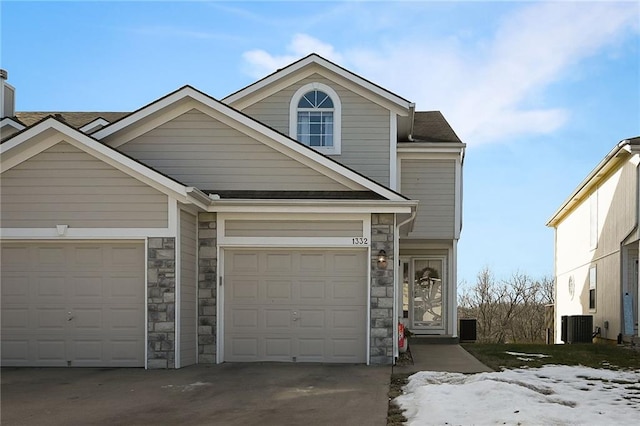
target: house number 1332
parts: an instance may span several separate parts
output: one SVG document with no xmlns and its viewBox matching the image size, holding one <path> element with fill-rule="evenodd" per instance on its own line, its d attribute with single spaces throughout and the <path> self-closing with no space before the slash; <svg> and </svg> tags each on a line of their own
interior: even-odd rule
<svg viewBox="0 0 640 426">
<path fill-rule="evenodd" d="M 360 237 L 354 237 L 356 238 L 352 238 L 352 244 L 355 245 L 367 245 L 368 243 L 368 238 Z"/>
</svg>

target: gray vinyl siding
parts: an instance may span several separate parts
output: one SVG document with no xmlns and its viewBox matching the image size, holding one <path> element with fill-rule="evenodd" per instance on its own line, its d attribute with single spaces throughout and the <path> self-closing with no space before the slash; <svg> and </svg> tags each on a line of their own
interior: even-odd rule
<svg viewBox="0 0 640 426">
<path fill-rule="evenodd" d="M 61 142 L 2 173 L 0 202 L 2 206 L 2 228 L 53 228 L 58 224 L 65 224 L 72 228 L 166 228 L 168 223 L 167 196 L 94 157 L 65 142 Z"/>
<path fill-rule="evenodd" d="M 180 262 L 180 316 L 181 320 L 180 325 L 180 354 L 181 358 L 180 367 L 191 365 L 197 363 L 197 358 L 196 354 L 197 348 L 197 325 L 196 302 L 197 293 L 196 284 L 196 247 L 197 243 L 196 232 L 196 220 L 195 216 L 182 210 L 180 213 L 180 251 L 181 255 Z"/>
<path fill-rule="evenodd" d="M 322 83 L 334 89 L 340 98 L 342 109 L 342 130 L 341 155 L 331 156 L 343 164 L 384 185 L 389 185 L 390 143 L 390 111 L 316 73 L 246 108 L 243 112 L 285 134 L 289 134 L 289 122 L 290 102 L 292 97 L 299 88 L 309 83 L 317 82 Z"/>
<path fill-rule="evenodd" d="M 0 129 L 0 138 L 2 139 L 7 138 L 12 135 L 18 132 L 19 130 L 14 127 L 9 125 L 6 125 L 1 128 Z"/>
<path fill-rule="evenodd" d="M 184 184 L 208 190 L 349 190 L 345 186 L 217 120 L 201 112 L 194 109 L 134 139 L 119 147 L 125 153 L 176 179 Z"/>
<path fill-rule="evenodd" d="M 225 223 L 225 235 L 229 237 L 359 237 L 363 235 L 363 225 L 361 221 L 298 221 L 256 220 L 258 221 L 227 220 Z"/>
<path fill-rule="evenodd" d="M 428 160 L 401 160 L 401 192 L 410 198 L 419 200 L 418 212 L 413 230 L 410 234 L 411 237 L 416 237 L 437 239 L 454 238 L 455 206 L 455 160 Z"/>
</svg>

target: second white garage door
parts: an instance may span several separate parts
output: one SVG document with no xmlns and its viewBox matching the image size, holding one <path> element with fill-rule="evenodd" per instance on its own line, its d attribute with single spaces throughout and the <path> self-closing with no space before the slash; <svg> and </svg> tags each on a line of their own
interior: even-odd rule
<svg viewBox="0 0 640 426">
<path fill-rule="evenodd" d="M 224 361 L 264 361 L 364 363 L 366 359 L 367 250 L 239 250 L 224 250 L 225 260 Z"/>
</svg>

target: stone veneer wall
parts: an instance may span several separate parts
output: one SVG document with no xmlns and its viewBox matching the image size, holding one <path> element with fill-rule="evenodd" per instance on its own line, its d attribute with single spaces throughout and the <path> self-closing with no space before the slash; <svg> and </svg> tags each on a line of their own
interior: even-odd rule
<svg viewBox="0 0 640 426">
<path fill-rule="evenodd" d="M 211 364 L 216 364 L 216 312 L 217 284 L 217 226 L 215 213 L 200 213 L 198 217 L 198 313 L 198 363 Z"/>
<path fill-rule="evenodd" d="M 149 369 L 168 368 L 175 368 L 175 302 L 176 274 L 175 238 L 148 238 L 147 284 L 148 336 L 147 366 Z"/>
<path fill-rule="evenodd" d="M 370 364 L 393 364 L 393 346 L 394 320 L 393 316 L 394 294 L 394 273 L 396 262 L 394 256 L 394 214 L 371 214 L 371 301 L 370 324 Z M 384 250 L 387 254 L 387 269 L 379 269 L 377 262 L 379 250 Z"/>
</svg>

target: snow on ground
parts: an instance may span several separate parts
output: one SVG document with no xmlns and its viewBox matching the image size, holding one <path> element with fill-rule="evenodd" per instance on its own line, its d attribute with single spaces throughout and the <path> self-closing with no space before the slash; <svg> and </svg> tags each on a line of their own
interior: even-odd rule
<svg viewBox="0 0 640 426">
<path fill-rule="evenodd" d="M 456 373 L 422 371 L 411 376 L 403 394 L 395 400 L 404 411 L 409 425 L 483 425 L 491 424 L 524 425 L 640 425 L 640 371 L 616 371 L 575 366 L 548 365 L 541 368 L 526 368 L 468 375 Z"/>
</svg>

